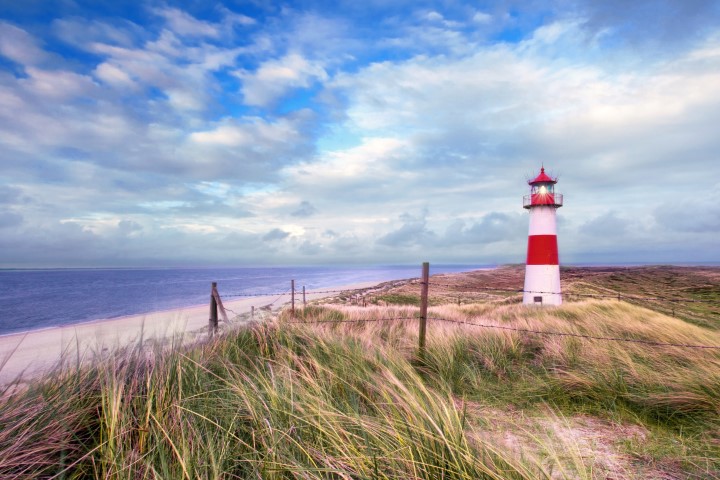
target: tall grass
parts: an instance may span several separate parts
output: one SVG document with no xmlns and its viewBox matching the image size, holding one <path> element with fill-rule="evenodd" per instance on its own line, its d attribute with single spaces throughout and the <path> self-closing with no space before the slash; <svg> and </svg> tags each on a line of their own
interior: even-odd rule
<svg viewBox="0 0 720 480">
<path fill-rule="evenodd" d="M 720 350 L 660 346 L 530 333 L 431 321 L 428 327 L 428 349 L 419 370 L 426 383 L 434 388 L 449 389 L 453 395 L 496 407 L 512 406 L 533 410 L 537 405 L 551 404 L 567 414 L 593 414 L 615 421 L 628 421 L 648 427 L 662 445 L 651 445 L 653 449 L 666 457 L 671 456 L 671 447 L 681 445 L 672 461 L 709 478 L 720 478 Z M 431 308 L 429 317 L 519 329 L 678 344 L 720 345 L 720 333 L 651 311 L 618 301 L 589 301 L 567 304 L 559 308 L 534 309 L 518 305 L 473 304 L 461 306 L 449 305 Z M 354 337 L 370 345 L 382 339 L 409 356 L 415 352 L 417 341 L 417 322 L 404 322 L 402 330 L 396 322 L 373 322 L 326 324 L 308 328 L 321 328 L 334 334 Z M 380 310 L 346 308 L 333 310 L 333 316 L 343 315 L 345 320 L 371 319 L 392 316 L 389 309 Z M 394 308 L 397 316 L 410 315 L 417 310 Z M 317 315 L 309 321 L 323 318 Z"/>
<path fill-rule="evenodd" d="M 314 307 L 299 311 L 295 319 L 284 313 L 277 321 L 229 333 L 206 344 L 149 349 L 129 348 L 87 366 L 59 369 L 21 392 L 6 396 L 0 403 L 0 478 L 339 478 L 409 478 L 482 479 L 593 478 L 598 475 L 587 453 L 557 437 L 530 431 L 519 448 L 498 440 L 483 417 L 483 405 L 565 405 L 573 408 L 622 409 L 671 429 L 694 428 L 701 436 L 718 425 L 720 355 L 716 352 L 664 348 L 525 334 L 432 321 L 429 326 L 428 349 L 422 360 L 417 356 L 417 322 L 397 319 L 415 316 L 417 308 L 399 307 Z M 589 302 L 553 309 L 476 305 L 434 307 L 431 316 L 497 325 L 674 342 L 718 344 L 720 334 L 617 302 Z M 710 472 L 717 466 L 710 446 L 702 456 L 689 450 L 695 470 Z"/>
<path fill-rule="evenodd" d="M 0 438 L 0 477 L 5 478 L 239 478 L 451 478 L 459 479 L 544 478 L 544 469 L 468 436 L 463 412 L 455 408 L 449 391 L 430 389 L 400 352 L 380 347 L 369 349 L 360 341 L 333 338 L 298 328 L 284 328 L 268 325 L 236 333 L 202 347 L 138 355 L 136 350 L 110 358 L 91 369 L 66 372 L 37 384 L 22 395 L 5 400 L 0 416 L 4 432 Z"/>
<path fill-rule="evenodd" d="M 481 376 L 482 384 L 477 386 L 470 385 L 464 390 L 482 395 L 488 381 L 503 383 L 502 390 L 521 399 L 541 398 L 554 403 L 591 401 L 609 407 L 619 402 L 638 413 L 667 423 L 679 425 L 701 421 L 716 421 L 720 412 L 720 350 L 712 350 L 659 346 L 548 335 L 539 335 L 502 330 L 433 325 L 436 335 L 432 345 L 431 367 L 445 378 L 459 385 L 458 375 L 470 378 Z M 500 307 L 488 312 L 487 307 L 444 307 L 437 309 L 435 315 L 445 318 L 533 330 L 665 343 L 720 345 L 720 334 L 682 321 L 624 303 L 592 301 L 567 305 L 562 308 L 535 310 L 519 306 Z"/>
</svg>

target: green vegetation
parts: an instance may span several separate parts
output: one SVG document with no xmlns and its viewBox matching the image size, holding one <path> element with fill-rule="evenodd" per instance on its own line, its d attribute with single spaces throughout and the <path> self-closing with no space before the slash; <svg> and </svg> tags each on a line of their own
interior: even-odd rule
<svg viewBox="0 0 720 480">
<path fill-rule="evenodd" d="M 137 346 L 95 362 L 94 367 L 67 366 L 15 393 L 6 390 L 0 405 L 0 478 L 167 478 L 492 479 L 720 477 L 720 351 L 601 341 L 584 338 L 541 335 L 437 321 L 429 322 L 426 354 L 417 356 L 417 320 L 394 320 L 417 316 L 414 306 L 332 306 L 310 306 L 292 318 L 286 311 L 274 322 L 234 331 L 205 344 L 149 348 Z M 558 308 L 528 308 L 514 304 L 477 303 L 431 307 L 431 317 L 495 326 L 672 343 L 720 345 L 720 332 L 623 302 L 611 300 L 570 303 Z"/>
<path fill-rule="evenodd" d="M 409 294 L 394 293 L 391 293 L 378 296 L 374 299 L 373 303 L 377 304 L 396 305 L 405 305 L 420 306 L 420 295 L 416 294 L 413 295 Z"/>
</svg>

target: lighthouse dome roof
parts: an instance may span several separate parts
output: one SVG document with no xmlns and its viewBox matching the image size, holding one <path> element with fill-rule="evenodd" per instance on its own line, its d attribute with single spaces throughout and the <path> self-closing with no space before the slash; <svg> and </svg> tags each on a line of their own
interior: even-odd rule
<svg viewBox="0 0 720 480">
<path fill-rule="evenodd" d="M 553 184 L 557 183 L 557 179 L 554 179 L 546 174 L 543 166 L 541 169 L 540 174 L 536 177 L 528 182 L 528 184 L 532 185 L 538 183 L 553 183 Z"/>
</svg>

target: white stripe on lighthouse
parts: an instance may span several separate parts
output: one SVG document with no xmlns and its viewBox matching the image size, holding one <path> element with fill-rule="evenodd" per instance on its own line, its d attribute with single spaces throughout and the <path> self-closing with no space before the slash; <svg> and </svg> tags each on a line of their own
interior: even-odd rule
<svg viewBox="0 0 720 480">
<path fill-rule="evenodd" d="M 538 235 L 556 235 L 556 212 L 554 207 L 550 206 L 533 206 L 530 211 L 529 236 Z"/>
<path fill-rule="evenodd" d="M 535 304 L 540 303 L 544 305 L 562 305 L 562 300 L 559 267 L 558 265 L 526 265 L 525 280 L 523 299 L 523 304 Z M 535 297 L 541 297 L 541 302 L 535 302 Z"/>
</svg>

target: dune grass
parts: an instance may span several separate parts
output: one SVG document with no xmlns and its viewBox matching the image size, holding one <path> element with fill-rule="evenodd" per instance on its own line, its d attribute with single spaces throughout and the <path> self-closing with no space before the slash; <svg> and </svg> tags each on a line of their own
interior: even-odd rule
<svg viewBox="0 0 720 480">
<path fill-rule="evenodd" d="M 299 311 L 294 319 L 285 311 L 276 321 L 231 332 L 207 343 L 188 346 L 130 348 L 86 367 L 60 368 L 24 391 L 5 396 L 0 405 L 0 478 L 301 478 L 484 479 L 605 478 L 609 471 L 599 467 L 594 454 L 558 432 L 579 413 L 639 425 L 650 432 L 640 446 L 636 439 L 623 440 L 617 447 L 640 463 L 637 472 L 667 462 L 687 476 L 719 477 L 720 352 L 538 335 L 430 321 L 427 353 L 420 358 L 417 353 L 417 321 L 400 319 L 417 315 L 413 306 L 331 307 L 315 306 Z M 513 305 L 470 304 L 432 307 L 432 317 L 504 326 L 667 342 L 720 344 L 719 333 L 620 302 L 583 302 L 556 308 L 536 309 Z M 636 478 L 631 470 L 614 478 Z M 515 419 L 508 411 L 529 412 Z"/>
</svg>

